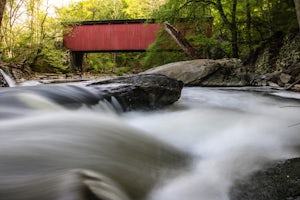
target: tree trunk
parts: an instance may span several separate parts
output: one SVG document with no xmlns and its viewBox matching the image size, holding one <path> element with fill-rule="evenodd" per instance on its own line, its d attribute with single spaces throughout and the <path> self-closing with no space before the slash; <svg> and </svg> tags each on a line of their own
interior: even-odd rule
<svg viewBox="0 0 300 200">
<path fill-rule="evenodd" d="M 1 26 L 3 17 L 6 3 L 6 0 L 0 0 L 0 28 Z"/>
<path fill-rule="evenodd" d="M 113 61 L 113 65 L 111 71 L 112 72 L 114 73 L 116 70 L 115 71 L 117 64 L 117 54 L 118 53 L 114 52 L 112 54 Z"/>
<path fill-rule="evenodd" d="M 251 29 L 252 23 L 251 12 L 251 8 L 249 0 L 246 0 L 246 27 L 247 31 L 246 35 L 248 46 L 250 53 L 251 54 L 253 50 L 252 44 Z"/>
<path fill-rule="evenodd" d="M 235 25 L 231 27 L 232 43 L 231 41 L 232 49 L 232 56 L 233 58 L 237 58 L 239 57 L 239 53 L 238 38 L 238 34 L 236 25 Z"/>
<path fill-rule="evenodd" d="M 270 37 L 272 36 L 274 31 L 273 30 L 273 21 L 271 15 L 272 17 L 272 13 L 271 9 L 272 11 L 271 5 L 272 7 L 270 0 L 267 0 L 267 5 L 268 11 L 267 18 L 269 31 L 269 35 Z M 263 12 L 265 12 L 264 10 Z"/>
<path fill-rule="evenodd" d="M 297 17 L 299 28 L 300 30 L 300 0 L 294 0 L 295 6 Z"/>
<path fill-rule="evenodd" d="M 6 0 L 0 0 L 0 29 L 2 30 L 2 21 L 4 14 L 6 4 Z M 0 62 L 2 62 L 2 51 L 0 48 L 0 55 L 1 53 L 0 57 L 1 55 L 0 59 Z M 1 34 L 2 35 L 0 39 L 2 42 L 3 38 L 3 35 Z M 1 47 L 3 48 L 2 45 Z M 2 33 L 2 31 L 0 32 Z"/>
<path fill-rule="evenodd" d="M 221 0 L 217 0 L 213 5 L 215 6 L 219 13 L 225 25 L 227 26 L 231 33 L 231 40 L 232 56 L 236 58 L 238 58 L 239 53 L 238 38 L 238 29 L 236 20 L 236 16 L 237 0 L 233 0 L 232 3 L 231 17 L 231 21 L 230 21 L 225 13 Z"/>
<path fill-rule="evenodd" d="M 164 27 L 166 31 L 170 34 L 175 41 L 183 50 L 187 56 L 193 59 L 197 59 L 201 57 L 200 56 L 196 50 L 181 34 L 178 30 L 167 22 L 164 22 Z"/>
<path fill-rule="evenodd" d="M 238 41 L 238 33 L 236 19 L 236 12 L 237 4 L 237 0 L 233 0 L 232 7 L 232 13 L 231 13 L 232 15 L 231 20 L 232 18 L 231 24 L 231 28 L 230 26 L 232 38 L 232 55 L 234 58 L 238 58 L 239 54 Z"/>
</svg>

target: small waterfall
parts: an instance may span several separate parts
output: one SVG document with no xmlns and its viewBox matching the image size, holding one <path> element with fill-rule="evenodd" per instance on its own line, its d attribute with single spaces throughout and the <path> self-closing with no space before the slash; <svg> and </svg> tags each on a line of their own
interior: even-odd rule
<svg viewBox="0 0 300 200">
<path fill-rule="evenodd" d="M 0 77 L 1 81 L 1 86 L 4 87 L 2 86 L 7 87 L 14 87 L 16 84 L 14 80 L 1 69 L 0 68 L 0 73 L 2 77 Z"/>
</svg>

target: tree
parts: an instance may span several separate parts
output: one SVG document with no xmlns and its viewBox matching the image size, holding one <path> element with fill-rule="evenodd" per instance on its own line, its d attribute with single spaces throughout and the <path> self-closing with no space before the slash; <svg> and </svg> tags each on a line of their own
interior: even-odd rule
<svg viewBox="0 0 300 200">
<path fill-rule="evenodd" d="M 36 1 L 30 0 L 7 0 L 5 13 L 3 19 L 3 26 L 1 30 L 2 37 L 3 57 L 4 60 L 10 62 L 19 62 L 21 61 L 33 69 L 37 69 L 42 70 L 53 66 L 53 72 L 57 67 L 59 70 L 64 69 L 65 54 L 64 50 L 58 48 L 58 40 L 62 40 L 61 27 L 60 22 L 49 16 L 48 11 L 48 2 L 43 0 Z"/>
<path fill-rule="evenodd" d="M 125 0 L 126 5 L 125 12 L 128 17 L 134 19 L 144 18 L 147 19 L 150 17 L 151 17 L 153 11 L 157 9 L 165 3 L 166 3 L 166 0 Z"/>
<path fill-rule="evenodd" d="M 252 55 L 253 48 L 252 47 L 252 36 L 251 31 L 252 25 L 251 8 L 250 2 L 249 0 L 245 0 L 246 10 L 246 38 L 248 45 L 249 50 Z"/>
<path fill-rule="evenodd" d="M 236 0 L 228 1 L 227 0 L 225 4 L 222 0 L 199 0 L 199 2 L 201 2 L 207 5 L 211 5 L 212 6 L 217 10 L 220 17 L 224 25 L 227 27 L 231 34 L 231 40 L 230 38 L 232 53 L 232 57 L 238 58 L 239 56 L 238 34 L 237 15 L 237 9 L 238 1 Z"/>
<path fill-rule="evenodd" d="M 294 0 L 295 6 L 297 17 L 299 27 L 300 29 L 300 0 Z"/>
<path fill-rule="evenodd" d="M 6 5 L 6 9 L 3 18 L 2 26 L 1 30 L 2 40 L 3 45 L 2 46 L 4 49 L 6 58 L 11 59 L 16 56 L 15 51 L 16 46 L 18 40 L 17 37 L 17 33 L 22 32 L 24 27 L 25 26 L 22 26 L 17 23 L 20 19 L 22 14 L 21 8 L 24 4 L 24 0 L 7 0 Z"/>
<path fill-rule="evenodd" d="M 239 56 L 238 36 L 238 30 L 236 13 L 237 7 L 237 0 L 232 0 L 231 13 L 229 14 L 231 17 L 231 21 L 228 16 L 227 14 L 226 16 L 221 0 L 216 0 L 216 2 L 213 1 L 209 2 L 207 3 L 209 3 L 216 7 L 224 23 L 229 29 L 231 33 L 231 37 L 232 55 L 233 57 L 238 58 Z"/>
<path fill-rule="evenodd" d="M 295 26 L 295 8 L 292 1 L 280 0 L 263 0 L 259 1 L 255 0 L 246 0 L 242 1 L 234 0 L 229 1 L 221 0 L 169 0 L 165 5 L 161 6 L 156 16 L 164 21 L 168 21 L 174 24 L 182 18 L 193 18 L 193 20 L 199 27 L 204 18 L 210 15 L 213 17 L 213 31 L 212 40 L 207 38 L 205 39 L 196 33 L 193 37 L 195 44 L 203 43 L 199 47 L 210 45 L 210 55 L 215 58 L 225 57 L 229 56 L 234 57 L 245 57 L 257 47 L 261 42 L 266 40 L 279 31 L 285 32 L 294 28 Z"/>
<path fill-rule="evenodd" d="M 6 0 L 0 0 L 0 28 L 1 26 L 4 13 L 4 11 L 6 4 Z"/>
<path fill-rule="evenodd" d="M 239 52 L 238 39 L 238 31 L 237 18 L 236 14 L 238 2 L 237 0 L 228 1 L 216 0 L 186 0 L 182 1 L 176 0 L 170 0 L 157 14 L 159 18 L 166 18 L 166 20 L 170 20 L 174 24 L 177 18 L 193 18 L 192 20 L 196 23 L 205 21 L 205 18 L 210 14 L 208 10 L 212 10 L 212 9 L 216 10 L 220 18 L 219 18 L 229 31 L 230 31 L 231 35 L 230 39 L 232 52 L 232 57 L 238 57 Z M 194 14 L 197 13 L 197 15 Z"/>
<path fill-rule="evenodd" d="M 72 3 L 66 7 L 58 8 L 56 10 L 57 15 L 59 19 L 63 22 L 85 21 L 92 20 L 102 20 L 121 19 L 128 18 L 125 12 L 126 5 L 124 0 L 84 0 Z"/>
</svg>

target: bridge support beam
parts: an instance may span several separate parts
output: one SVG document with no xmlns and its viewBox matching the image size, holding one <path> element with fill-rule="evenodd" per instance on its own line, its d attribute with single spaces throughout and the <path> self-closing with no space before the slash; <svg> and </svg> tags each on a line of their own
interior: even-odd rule
<svg viewBox="0 0 300 200">
<path fill-rule="evenodd" d="M 72 70 L 74 70 L 76 72 L 83 72 L 83 60 L 84 52 L 76 51 L 72 51 L 71 54 L 70 58 L 71 60 L 71 64 Z"/>
</svg>

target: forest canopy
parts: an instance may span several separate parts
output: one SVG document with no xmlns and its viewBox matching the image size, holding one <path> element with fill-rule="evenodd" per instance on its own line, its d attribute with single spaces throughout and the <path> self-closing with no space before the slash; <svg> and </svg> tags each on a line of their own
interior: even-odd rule
<svg viewBox="0 0 300 200">
<path fill-rule="evenodd" d="M 5 5 L 1 27 L 1 42 L 2 60 L 6 62 L 25 62 L 33 71 L 48 72 L 66 72 L 70 70 L 69 53 L 62 45 L 63 22 L 68 22 L 92 20 L 129 19 L 154 19 L 158 22 L 167 21 L 175 26 L 181 24 L 181 28 L 186 28 L 190 31 L 186 36 L 187 41 L 198 51 L 203 58 L 212 58 L 235 57 L 244 59 L 251 55 L 260 44 L 279 32 L 298 31 L 297 17 L 294 2 L 283 0 L 195 0 L 81 0 L 70 3 L 64 6 L 56 7 L 53 13 L 49 0 L 1 0 L 1 5 Z M 169 62 L 189 59 L 179 48 L 174 51 L 164 51 L 161 47 L 171 40 L 165 31 L 161 31 L 158 35 L 157 39 L 145 53 L 98 53 L 86 54 L 84 65 L 86 71 L 91 71 L 95 73 L 115 73 L 120 74 L 137 72 Z M 212 23 L 212 33 L 207 35 L 207 26 Z"/>
</svg>

